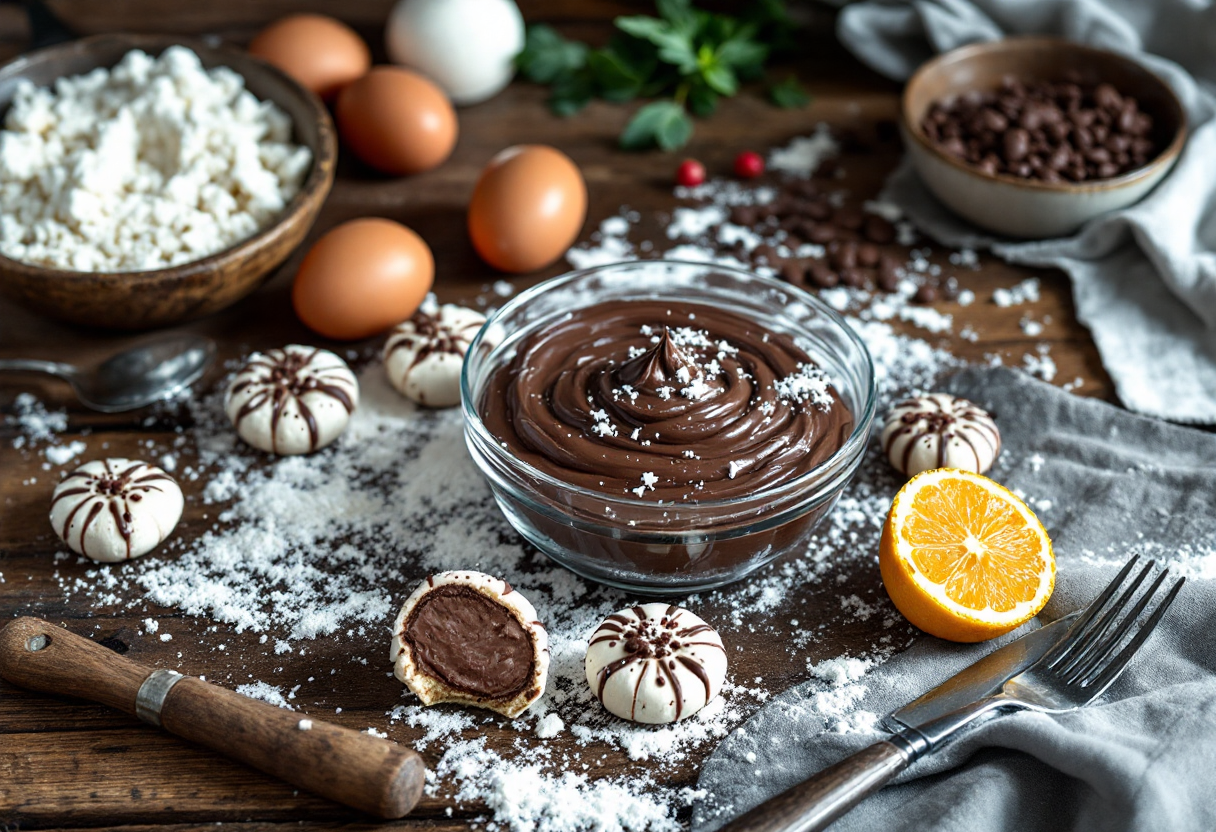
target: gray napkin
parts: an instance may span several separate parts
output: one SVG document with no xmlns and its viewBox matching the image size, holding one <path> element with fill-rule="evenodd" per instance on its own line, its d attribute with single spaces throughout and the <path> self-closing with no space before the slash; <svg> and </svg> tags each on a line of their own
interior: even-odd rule
<svg viewBox="0 0 1216 832">
<path fill-rule="evenodd" d="M 1216 12 L 1210 0 L 900 0 L 884 3 L 873 0 L 848 6 L 839 15 L 838 34 L 846 46 L 872 67 L 895 79 L 904 79 L 935 53 L 1009 34 L 1052 34 L 1129 54 L 1165 78 L 1179 95 L 1189 115 L 1190 139 L 1172 173 L 1140 204 L 1094 219 L 1073 237 L 1031 242 L 999 240 L 955 217 L 931 196 L 906 164 L 889 180 L 886 198 L 898 204 L 928 235 L 949 246 L 989 248 L 1011 262 L 1060 268 L 1071 275 L 1079 320 L 1089 327 L 1123 404 L 1138 412 L 1182 422 L 1216 424 L 1216 198 Z"/>
<path fill-rule="evenodd" d="M 992 477 L 1035 501 L 1052 500 L 1039 516 L 1051 530 L 1058 562 L 1057 589 L 1041 617 L 1048 621 L 1088 604 L 1135 550 L 1171 561 L 1189 579 L 1164 621 L 1113 687 L 1093 706 L 1065 715 L 1017 714 L 986 722 L 908 770 L 896 784 L 867 799 L 831 828 L 835 830 L 958 830 L 964 832 L 1063 830 L 1159 830 L 1209 832 L 1216 826 L 1216 628 L 1216 575 L 1216 436 L 1139 417 L 1100 402 L 1074 397 L 1013 370 L 966 369 L 953 378 L 947 388 L 983 405 L 998 416 L 1005 447 Z M 711 796 L 695 808 L 693 832 L 716 829 L 732 817 L 885 735 L 868 729 L 839 734 L 840 720 L 826 720 L 816 698 L 832 687 L 814 679 L 778 696 L 726 739 L 703 766 L 699 786 Z M 866 689 L 856 708 L 881 715 L 903 705 L 1009 639 L 1038 624 L 1034 622 L 994 643 L 961 646 L 923 635 L 909 649 L 870 671 L 856 683 Z"/>
</svg>

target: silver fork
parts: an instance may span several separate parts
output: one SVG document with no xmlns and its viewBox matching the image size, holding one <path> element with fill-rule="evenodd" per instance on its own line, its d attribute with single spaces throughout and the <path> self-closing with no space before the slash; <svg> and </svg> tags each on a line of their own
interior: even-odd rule
<svg viewBox="0 0 1216 832">
<path fill-rule="evenodd" d="M 964 727 L 984 715 L 1029 710 L 1058 714 L 1088 705 L 1109 688 L 1158 625 L 1186 580 L 1179 577 L 1162 593 L 1169 569 L 1161 569 L 1147 589 L 1143 589 L 1147 577 L 1159 568 L 1155 559 L 1145 563 L 1128 585 L 1123 585 L 1141 559 L 1135 555 L 1095 600 L 1086 608 L 1056 645 L 1031 667 L 1006 681 L 999 691 L 928 723 L 902 731 L 859 752 L 773 798 L 723 827 L 721 832 L 818 832 L 884 785 L 918 759 L 940 747 Z"/>
</svg>

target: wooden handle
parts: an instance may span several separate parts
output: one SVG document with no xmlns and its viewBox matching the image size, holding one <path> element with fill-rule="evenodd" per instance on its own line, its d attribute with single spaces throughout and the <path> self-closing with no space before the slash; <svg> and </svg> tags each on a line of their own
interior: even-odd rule
<svg viewBox="0 0 1216 832">
<path fill-rule="evenodd" d="M 191 677 L 182 677 L 169 689 L 159 713 L 163 728 L 288 782 L 354 808 L 388 819 L 400 818 L 413 809 L 421 795 L 426 767 L 417 752 L 383 739 L 283 710 Z M 88 639 L 35 618 L 23 617 L 10 622 L 0 633 L 0 676 L 13 684 L 33 690 L 88 699 L 135 715 L 139 689 L 156 669 L 128 660 Z"/>
<path fill-rule="evenodd" d="M 909 765 L 909 754 L 888 741 L 881 741 L 862 750 L 758 806 L 723 827 L 720 832 L 819 832 L 856 805 L 866 796 L 880 789 L 890 780 Z"/>
</svg>

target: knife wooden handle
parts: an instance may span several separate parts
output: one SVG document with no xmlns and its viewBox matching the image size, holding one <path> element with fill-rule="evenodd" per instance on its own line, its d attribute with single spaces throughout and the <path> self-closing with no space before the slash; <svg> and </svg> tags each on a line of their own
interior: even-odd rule
<svg viewBox="0 0 1216 832">
<path fill-rule="evenodd" d="M 13 620 L 0 631 L 0 676 L 15 685 L 52 694 L 74 696 L 105 704 L 164 727 L 169 732 L 209 748 L 300 787 L 362 811 L 389 819 L 400 818 L 412 810 L 421 795 L 426 765 L 415 751 L 377 737 L 317 720 L 263 703 L 192 677 L 184 677 L 128 660 L 96 643 L 37 618 L 25 617 Z"/>
<path fill-rule="evenodd" d="M 885 740 L 871 745 L 758 806 L 724 826 L 718 832 L 820 832 L 866 797 L 879 789 L 910 765 L 911 755 L 899 745 Z"/>
</svg>

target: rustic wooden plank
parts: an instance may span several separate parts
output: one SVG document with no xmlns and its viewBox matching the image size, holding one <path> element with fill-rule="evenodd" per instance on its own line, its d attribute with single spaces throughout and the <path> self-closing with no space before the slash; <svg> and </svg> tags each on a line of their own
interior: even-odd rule
<svg viewBox="0 0 1216 832">
<path fill-rule="evenodd" d="M 231 761 L 211 751 L 178 740 L 151 728 L 141 727 L 123 731 L 48 733 L 8 735 L 0 753 L 0 805 L 4 810 L 4 820 L 28 828 L 79 821 L 88 825 L 166 821 L 286 820 L 295 817 L 316 817 L 320 819 L 361 818 L 357 813 Z M 443 815 L 443 806 L 436 800 L 424 797 L 414 817 Z"/>
</svg>

